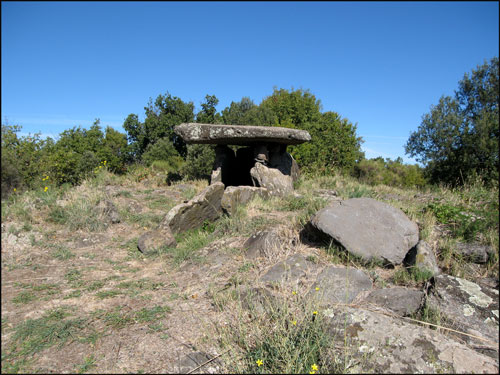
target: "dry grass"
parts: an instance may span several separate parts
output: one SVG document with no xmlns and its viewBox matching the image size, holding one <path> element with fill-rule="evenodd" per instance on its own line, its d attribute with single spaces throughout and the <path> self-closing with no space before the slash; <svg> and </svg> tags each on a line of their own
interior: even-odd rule
<svg viewBox="0 0 500 375">
<path fill-rule="evenodd" d="M 238 291 L 255 286 L 260 275 L 276 263 L 295 253 L 300 253 L 323 266 L 332 262 L 352 265 L 352 258 L 330 255 L 319 245 L 301 243 L 300 232 L 312 214 L 332 200 L 366 196 L 381 200 L 400 208 L 419 224 L 422 238 L 431 244 L 443 268 L 473 280 L 476 276 L 454 252 L 454 242 L 464 239 L 441 235 L 451 230 L 450 224 L 439 222 L 434 211 L 425 208 L 432 202 L 457 206 L 472 211 L 485 207 L 490 211 L 499 192 L 472 185 L 459 191 L 442 188 L 417 190 L 359 184 L 355 179 L 339 176 L 329 176 L 312 179 L 303 178 L 297 185 L 297 196 L 264 200 L 257 197 L 232 215 L 204 228 L 179 237 L 177 249 L 167 249 L 154 256 L 145 256 L 136 250 L 138 236 L 154 226 L 170 207 L 191 198 L 207 186 L 207 181 L 177 182 L 168 187 L 160 176 L 141 177 L 143 170 L 124 176 L 115 176 L 105 171 L 75 188 L 24 193 L 12 196 L 2 207 L 2 372 L 131 372 L 162 373 L 175 371 L 175 366 L 185 354 L 197 350 L 220 356 L 221 370 L 229 372 L 309 372 L 314 363 L 323 371 L 346 372 L 346 351 L 339 351 L 323 339 L 319 318 L 309 319 L 315 308 L 308 301 L 293 299 L 286 289 L 274 291 L 280 308 L 261 314 L 244 308 Z M 269 251 L 266 257 L 253 260 L 245 259 L 242 244 L 249 236 L 260 230 L 275 230 L 282 244 Z M 122 221 L 117 224 L 107 223 L 103 212 L 95 209 L 101 199 L 111 200 L 122 214 Z M 498 224 L 480 233 L 477 240 L 494 247 L 498 255 Z M 396 270 L 373 266 L 369 271 L 379 275 L 384 285 L 389 285 Z M 498 256 L 486 265 L 479 266 L 481 276 L 498 277 Z M 339 360 L 331 363 L 321 362 L 327 352 Z M 299 287 L 306 291 L 312 281 L 308 279 Z M 262 359 L 266 366 L 257 366 L 257 359 Z M 296 320 L 300 330 L 290 323 Z"/>
</svg>

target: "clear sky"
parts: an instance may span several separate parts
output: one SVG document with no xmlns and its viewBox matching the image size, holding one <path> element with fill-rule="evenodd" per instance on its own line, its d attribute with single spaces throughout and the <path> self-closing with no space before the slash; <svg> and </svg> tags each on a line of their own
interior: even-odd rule
<svg viewBox="0 0 500 375">
<path fill-rule="evenodd" d="M 358 133 L 365 141 L 362 147 L 368 157 L 402 157 L 407 162 L 414 162 L 404 154 L 404 146 L 411 132 L 417 130 L 423 116 L 442 95 L 453 95 L 463 75 L 498 54 L 499 42 L 499 2 L 154 2 L 1 2 L 1 97 L 2 123 L 22 125 L 22 134 L 40 132 L 44 135 L 56 136 L 64 130 L 80 125 L 87 128 L 99 117 L 103 126 L 109 125 L 123 132 L 122 123 L 129 113 L 136 113 L 142 121 L 148 100 L 166 92 L 195 104 L 197 111 L 206 94 L 217 95 L 219 111 L 246 95 L 258 104 L 276 88 L 308 89 L 322 102 L 322 111 L 335 111 L 357 125 Z"/>
</svg>

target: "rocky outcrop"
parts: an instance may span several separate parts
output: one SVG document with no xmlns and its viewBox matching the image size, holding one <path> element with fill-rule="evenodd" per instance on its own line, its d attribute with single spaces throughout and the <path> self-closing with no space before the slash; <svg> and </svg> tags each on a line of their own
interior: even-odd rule
<svg viewBox="0 0 500 375">
<path fill-rule="evenodd" d="M 367 261 L 374 259 L 396 265 L 401 263 L 411 248 L 417 244 L 419 237 L 418 227 L 416 223 L 410 221 L 402 211 L 385 203 L 369 198 L 355 198 L 332 204 L 317 212 L 311 220 L 311 224 L 316 228 L 329 236 L 343 247 L 350 253 Z"/>
<path fill-rule="evenodd" d="M 209 144 L 232 145 L 246 145 L 254 143 L 276 143 L 290 145 L 303 143 L 311 140 L 310 134 L 304 130 L 292 129 L 280 127 L 233 125 L 204 124 L 196 123 L 184 123 L 174 127 L 174 132 L 183 138 L 187 144 Z"/>
<path fill-rule="evenodd" d="M 434 285 L 431 289 L 427 301 L 428 306 L 438 312 L 445 322 L 444 324 L 457 330 L 485 338 L 496 342 L 498 347 L 499 317 L 499 296 L 498 289 L 489 288 L 461 278 L 443 274 L 434 278 Z"/>
<path fill-rule="evenodd" d="M 292 177 L 288 175 L 284 175 L 279 169 L 273 168 L 269 168 L 264 165 L 260 163 L 256 163 L 254 167 L 250 170 L 250 174 L 252 178 L 254 185 L 258 187 L 262 187 L 268 190 L 270 195 L 277 196 L 284 196 L 290 194 L 293 190 L 293 181 Z"/>
<path fill-rule="evenodd" d="M 224 184 L 220 182 L 216 182 L 206 188 L 192 199 L 186 203 L 180 204 L 174 207 L 169 211 L 160 225 L 160 227 L 168 226 L 174 234 L 201 226 L 205 220 L 214 221 L 222 214 L 221 201 L 224 190 Z"/>
<path fill-rule="evenodd" d="M 379 313 L 359 308 L 344 307 L 342 308 L 332 308 L 322 311 L 324 318 L 329 321 L 329 332 L 335 342 L 348 353 L 349 359 L 352 366 L 348 371 L 353 373 L 497 373 L 498 369 L 497 361 L 466 346 L 456 341 L 452 338 L 436 331 Z"/>
<path fill-rule="evenodd" d="M 264 198 L 269 195 L 267 188 L 263 188 L 248 186 L 228 186 L 224 191 L 221 202 L 222 209 L 228 214 L 232 214 L 238 205 L 244 204 L 248 202 L 256 196 L 260 196 Z"/>
</svg>

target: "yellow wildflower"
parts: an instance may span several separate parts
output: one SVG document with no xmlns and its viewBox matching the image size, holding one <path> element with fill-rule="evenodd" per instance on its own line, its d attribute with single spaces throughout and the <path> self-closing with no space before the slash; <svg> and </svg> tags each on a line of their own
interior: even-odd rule
<svg viewBox="0 0 500 375">
<path fill-rule="evenodd" d="M 312 370 L 314 371 L 318 371 L 318 366 L 315 364 L 314 363 L 311 367 Z"/>
<path fill-rule="evenodd" d="M 295 295 L 297 294 L 296 291 L 292 291 L 292 294 Z"/>
<path fill-rule="evenodd" d="M 317 372 L 313 371 L 310 371 L 309 374 L 315 374 Z"/>
<path fill-rule="evenodd" d="M 45 186 L 44 191 L 45 192 L 47 192 L 48 188 L 49 187 Z"/>
<path fill-rule="evenodd" d="M 15 187 L 13 190 L 15 193 L 17 191 Z"/>
<path fill-rule="evenodd" d="M 321 289 L 318 287 L 316 287 L 315 290 L 318 291 Z"/>
<path fill-rule="evenodd" d="M 318 313 L 318 311 L 313 311 L 313 315 L 317 315 Z"/>
<path fill-rule="evenodd" d="M 258 366 L 259 367 L 263 365 L 263 361 L 260 359 L 259 358 L 256 362 L 256 363 Z"/>
<path fill-rule="evenodd" d="M 293 322 L 292 320 L 292 323 L 295 327 L 297 325 L 297 321 L 295 319 Z"/>
</svg>

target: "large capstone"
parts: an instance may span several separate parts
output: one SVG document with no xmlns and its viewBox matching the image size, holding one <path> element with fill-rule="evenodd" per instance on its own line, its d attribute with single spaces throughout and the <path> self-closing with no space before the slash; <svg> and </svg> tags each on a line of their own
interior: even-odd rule
<svg viewBox="0 0 500 375">
<path fill-rule="evenodd" d="M 248 145 L 254 143 L 278 143 L 288 145 L 294 145 L 306 142 L 311 140 L 310 134 L 304 130 L 292 129 L 280 127 L 233 125 L 206 124 L 194 123 L 182 123 L 174 128 L 175 133 L 182 137 L 187 144 L 209 144 L 232 145 Z"/>
<path fill-rule="evenodd" d="M 318 211 L 311 220 L 311 224 L 316 228 L 329 236 L 343 247 L 350 253 L 368 262 L 373 259 L 396 265 L 401 263 L 411 248 L 415 246 L 419 239 L 419 232 L 417 224 L 411 221 L 401 210 L 382 202 L 369 198 L 355 198 L 337 202 Z"/>
</svg>

